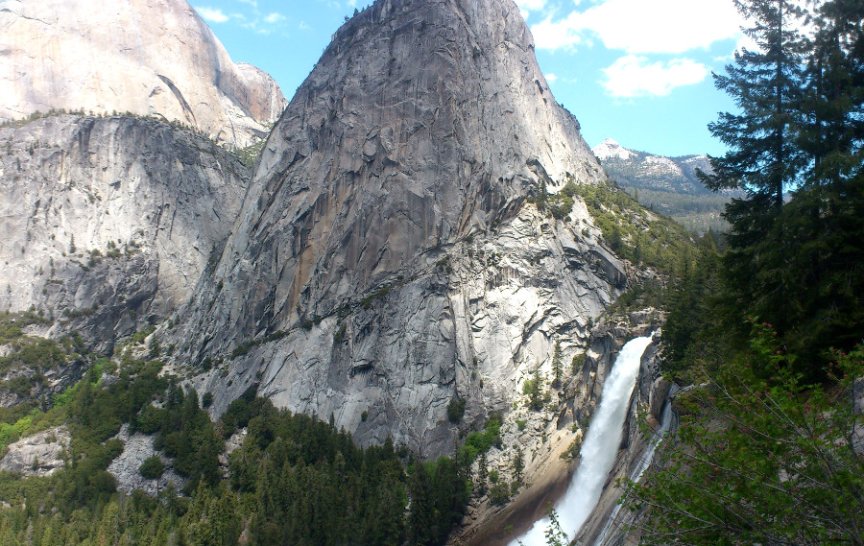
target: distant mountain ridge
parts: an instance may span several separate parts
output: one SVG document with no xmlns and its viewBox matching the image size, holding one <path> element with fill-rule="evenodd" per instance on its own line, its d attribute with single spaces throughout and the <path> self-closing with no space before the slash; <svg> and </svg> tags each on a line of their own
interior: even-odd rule
<svg viewBox="0 0 864 546">
<path fill-rule="evenodd" d="M 625 148 L 613 139 L 608 138 L 591 149 L 603 166 L 608 176 L 645 206 L 674 219 L 690 230 L 699 233 L 711 230 L 725 230 L 726 223 L 720 216 L 726 204 L 732 196 L 727 193 L 715 193 L 706 188 L 697 177 L 697 170 L 711 172 L 710 160 L 706 155 L 691 155 L 668 157 Z"/>
<path fill-rule="evenodd" d="M 712 194 L 699 180 L 696 174 L 697 169 L 710 172 L 711 168 L 707 155 L 690 155 L 671 157 L 656 155 L 645 152 L 626 149 L 609 137 L 591 150 L 602 163 L 608 174 L 621 185 L 630 188 L 641 188 L 653 190 L 700 194 Z"/>
</svg>

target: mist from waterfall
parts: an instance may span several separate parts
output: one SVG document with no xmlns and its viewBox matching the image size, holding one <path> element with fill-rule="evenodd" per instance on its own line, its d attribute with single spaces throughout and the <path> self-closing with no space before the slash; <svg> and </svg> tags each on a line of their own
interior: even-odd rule
<svg viewBox="0 0 864 546">
<path fill-rule="evenodd" d="M 580 451 L 581 462 L 567 490 L 555 507 L 562 530 L 572 539 L 579 531 L 592 512 L 600 498 L 605 483 L 617 456 L 631 394 L 635 385 L 640 367 L 641 356 L 651 341 L 651 337 L 639 337 L 628 342 L 621 350 L 604 384 L 599 406 L 591 422 L 584 442 Z M 526 546 L 542 546 L 546 544 L 544 534 L 549 523 L 548 517 L 536 522 L 525 534 L 510 542 L 510 546 L 517 546 L 520 542 Z"/>
</svg>

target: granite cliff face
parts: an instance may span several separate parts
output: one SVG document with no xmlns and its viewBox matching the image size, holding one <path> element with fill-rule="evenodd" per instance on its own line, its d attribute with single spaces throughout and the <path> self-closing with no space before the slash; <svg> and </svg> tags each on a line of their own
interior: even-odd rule
<svg viewBox="0 0 864 546">
<path fill-rule="evenodd" d="M 242 148 L 267 135 L 270 124 L 278 118 L 286 104 L 281 92 L 269 75 L 249 65 L 235 65 L 218 40 L 185 0 L 134 0 L 94 5 L 90 2 L 0 0 L 0 90 L 4 99 L 0 102 L 0 121 L 23 118 L 34 112 L 60 109 L 100 113 L 127 112 L 138 115 L 153 115 L 195 127 L 217 141 Z"/>
<path fill-rule="evenodd" d="M 187 300 L 213 254 L 219 251 L 237 214 L 249 177 L 247 169 L 233 156 L 207 139 L 156 121 L 124 117 L 95 118 L 60 115 L 0 128 L 0 230 L 5 235 L 0 242 L 0 262 L 3 266 L 0 290 L 0 310 L 16 312 L 34 308 L 53 320 L 41 335 L 52 335 L 75 329 L 104 349 L 110 349 L 114 339 L 158 321 Z"/>
<path fill-rule="evenodd" d="M 380 0 L 344 25 L 292 101 L 268 140 L 236 226 L 213 273 L 204 278 L 177 331 L 168 333 L 187 360 L 216 366 L 193 380 L 200 392 L 213 392 L 215 413 L 250 386 L 284 407 L 333 419 L 363 443 L 381 442 L 389 436 L 429 457 L 452 450 L 459 428 L 448 421 L 447 406 L 454 397 L 467 401 L 463 427 L 476 426 L 493 410 L 507 410 L 521 395 L 521 384 L 538 365 L 549 375 L 553 346 L 560 340 L 564 361 L 583 351 L 591 324 L 627 285 L 626 265 L 605 249 L 585 207 L 578 199 L 567 221 L 558 221 L 537 209 L 530 197 L 558 191 L 567 181 L 593 185 L 605 176 L 579 133 L 578 122 L 555 101 L 536 62 L 530 33 L 512 0 Z"/>
</svg>

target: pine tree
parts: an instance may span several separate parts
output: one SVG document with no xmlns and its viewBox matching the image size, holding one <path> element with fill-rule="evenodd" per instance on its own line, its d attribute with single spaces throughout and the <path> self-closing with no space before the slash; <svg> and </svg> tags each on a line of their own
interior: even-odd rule
<svg viewBox="0 0 864 546">
<path fill-rule="evenodd" d="M 752 25 L 743 31 L 756 43 L 754 50 L 743 49 L 735 54 L 735 62 L 727 66 L 725 75 L 715 75 L 715 85 L 734 99 L 739 111 L 722 113 L 717 121 L 708 126 L 712 134 L 728 146 L 729 150 L 723 157 L 710 157 L 713 174 L 699 173 L 700 178 L 711 189 L 735 188 L 745 192 L 745 197 L 732 199 L 723 215 L 732 227 L 727 235 L 728 249 L 724 259 L 724 278 L 729 289 L 726 294 L 726 307 L 732 320 L 729 328 L 743 338 L 749 333 L 740 316 L 750 314 L 759 315 L 757 302 L 768 295 L 790 301 L 788 287 L 774 284 L 776 275 L 760 276 L 753 272 L 771 270 L 770 262 L 776 257 L 776 245 L 766 243 L 783 208 L 786 192 L 800 182 L 806 166 L 806 159 L 798 144 L 805 119 L 801 112 L 803 79 L 802 68 L 807 45 L 796 29 L 801 25 L 804 15 L 798 3 L 788 0 L 735 0 L 736 6 Z"/>
<path fill-rule="evenodd" d="M 831 0 L 814 6 L 813 19 L 814 33 L 806 69 L 806 86 L 802 106 L 807 123 L 799 138 L 799 144 L 809 157 L 809 171 L 805 185 L 837 188 L 861 175 L 864 161 L 864 70 L 864 29 L 861 24 L 864 17 L 864 3 L 854 0 Z"/>
<path fill-rule="evenodd" d="M 740 113 L 720 113 L 720 119 L 708 126 L 713 135 L 731 148 L 723 157 L 710 157 L 713 174 L 701 173 L 701 178 L 710 189 L 737 188 L 747 191 L 753 204 L 778 209 L 782 207 L 785 189 L 799 178 L 802 160 L 794 138 L 800 119 L 799 112 L 803 42 L 795 28 L 803 15 L 797 4 L 787 0 L 735 0 L 736 7 L 753 25 L 744 32 L 756 43 L 756 49 L 736 52 L 734 64 L 726 65 L 726 75 L 714 75 L 716 86 L 735 100 Z"/>
<path fill-rule="evenodd" d="M 561 352 L 560 341 L 556 341 L 554 346 L 554 350 L 552 360 L 553 375 L 553 379 L 551 385 L 554 388 L 559 388 L 561 384 L 561 363 L 562 357 Z"/>
</svg>

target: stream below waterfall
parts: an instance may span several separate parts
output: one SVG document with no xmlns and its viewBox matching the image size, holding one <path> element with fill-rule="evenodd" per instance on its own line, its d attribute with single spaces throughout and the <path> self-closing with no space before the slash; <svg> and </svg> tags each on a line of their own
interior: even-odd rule
<svg viewBox="0 0 864 546">
<path fill-rule="evenodd" d="M 598 408 L 592 419 L 584 442 L 580 451 L 580 463 L 565 493 L 555 506 L 561 528 L 571 540 L 577 534 L 594 509 L 601 495 L 605 482 L 617 456 L 630 399 L 639 371 L 642 354 L 651 342 L 651 337 L 639 337 L 630 341 L 622 348 L 604 384 Z M 536 522 L 526 533 L 510 542 L 510 546 L 542 546 L 546 544 L 544 534 L 549 523 L 548 517 Z"/>
</svg>

